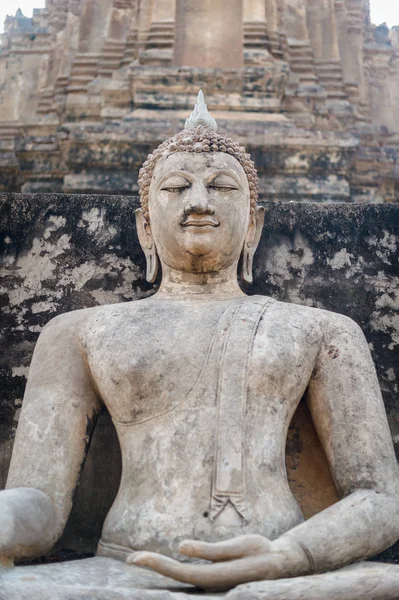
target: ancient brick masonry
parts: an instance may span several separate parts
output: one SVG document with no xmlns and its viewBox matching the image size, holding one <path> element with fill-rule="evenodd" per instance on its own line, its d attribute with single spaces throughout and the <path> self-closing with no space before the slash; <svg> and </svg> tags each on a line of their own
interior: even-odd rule
<svg viewBox="0 0 399 600">
<path fill-rule="evenodd" d="M 35 10 L 31 20 L 20 13 L 7 18 L 0 48 L 0 191 L 98 193 L 136 194 L 138 169 L 148 152 L 183 126 L 199 88 L 203 89 L 208 105 L 223 131 L 249 148 L 259 171 L 261 200 L 346 201 L 394 202 L 399 200 L 399 30 L 370 24 L 369 0 L 215 0 L 211 3 L 182 0 L 47 0 L 46 8 Z"/>
</svg>

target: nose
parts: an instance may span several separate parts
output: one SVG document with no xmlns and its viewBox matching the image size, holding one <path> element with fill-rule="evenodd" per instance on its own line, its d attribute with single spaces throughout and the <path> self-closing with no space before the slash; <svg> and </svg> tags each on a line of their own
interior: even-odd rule
<svg viewBox="0 0 399 600">
<path fill-rule="evenodd" d="M 210 202 L 209 193 L 205 185 L 195 182 L 191 187 L 189 193 L 186 197 L 187 203 L 184 209 L 185 216 L 193 213 L 200 214 L 206 214 L 213 215 L 215 211 L 214 206 Z"/>
</svg>

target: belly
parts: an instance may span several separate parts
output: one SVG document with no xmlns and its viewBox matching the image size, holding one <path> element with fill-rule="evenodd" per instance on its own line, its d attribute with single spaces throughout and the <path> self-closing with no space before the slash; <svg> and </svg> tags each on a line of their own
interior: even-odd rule
<svg viewBox="0 0 399 600">
<path fill-rule="evenodd" d="M 283 415 L 284 409 L 266 407 L 266 419 L 259 419 L 259 411 L 250 409 L 253 403 L 249 398 L 249 409 L 246 414 L 242 444 L 242 477 L 237 478 L 237 491 L 229 489 L 230 498 L 223 507 L 225 490 L 217 488 L 215 482 L 220 451 L 221 424 L 214 401 L 205 395 L 192 399 L 177 410 L 140 424 L 126 427 L 117 426 L 122 451 L 123 465 L 122 479 L 118 495 L 105 523 L 98 553 L 123 559 L 131 552 L 137 550 L 154 551 L 177 557 L 179 543 L 185 539 L 202 539 L 206 541 L 217 541 L 249 533 L 256 533 L 274 539 L 304 520 L 301 511 L 289 488 L 285 467 L 285 442 L 289 416 Z"/>
</svg>

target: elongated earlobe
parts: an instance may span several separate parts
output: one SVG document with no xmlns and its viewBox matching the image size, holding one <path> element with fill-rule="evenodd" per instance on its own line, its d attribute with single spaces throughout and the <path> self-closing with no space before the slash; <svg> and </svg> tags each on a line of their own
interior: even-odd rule
<svg viewBox="0 0 399 600">
<path fill-rule="evenodd" d="M 147 268 L 146 271 L 146 280 L 150 283 L 154 283 L 157 277 L 159 265 L 159 261 L 155 246 L 154 244 L 146 257 Z"/>
<path fill-rule="evenodd" d="M 135 212 L 136 220 L 136 224 L 139 241 L 146 258 L 146 280 L 150 283 L 154 283 L 157 277 L 159 266 L 159 260 L 152 234 L 150 226 L 146 220 L 141 209 L 137 209 Z"/>
<path fill-rule="evenodd" d="M 251 284 L 253 281 L 253 264 L 254 252 L 252 249 L 252 245 L 248 245 L 247 242 L 244 246 L 242 258 L 242 279 L 247 283 Z"/>
<path fill-rule="evenodd" d="M 253 254 L 250 248 L 247 247 L 247 244 L 245 244 L 243 252 L 242 269 L 242 279 L 247 283 L 253 283 Z"/>
<path fill-rule="evenodd" d="M 249 284 L 253 282 L 253 261 L 260 239 L 264 223 L 265 211 L 263 207 L 259 207 L 252 218 L 244 244 L 242 256 L 242 279 Z"/>
</svg>

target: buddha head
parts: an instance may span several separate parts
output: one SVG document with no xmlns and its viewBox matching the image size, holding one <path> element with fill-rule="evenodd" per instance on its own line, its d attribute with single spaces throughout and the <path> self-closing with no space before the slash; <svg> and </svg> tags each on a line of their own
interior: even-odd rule
<svg viewBox="0 0 399 600">
<path fill-rule="evenodd" d="M 242 256 L 242 278 L 248 283 L 252 282 L 252 264 L 263 226 L 264 212 L 258 205 L 258 179 L 253 161 L 242 146 L 217 132 L 216 122 L 208 112 L 202 92 L 199 92 L 197 103 L 192 114 L 187 120 L 183 131 L 164 142 L 147 158 L 140 171 L 139 178 L 141 208 L 135 212 L 139 239 L 147 260 L 147 281 L 155 282 L 160 259 L 162 265 L 183 273 L 195 273 L 210 274 L 237 267 Z"/>
</svg>

